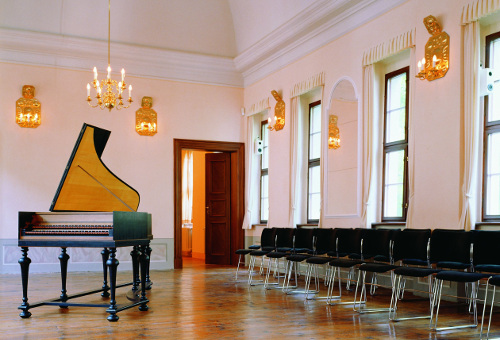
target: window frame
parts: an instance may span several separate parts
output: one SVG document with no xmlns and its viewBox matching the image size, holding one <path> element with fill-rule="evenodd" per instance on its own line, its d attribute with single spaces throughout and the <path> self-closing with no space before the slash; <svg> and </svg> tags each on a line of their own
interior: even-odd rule
<svg viewBox="0 0 500 340">
<path fill-rule="evenodd" d="M 383 137 L 382 150 L 383 154 L 382 173 L 382 184 L 381 219 L 382 222 L 406 222 L 408 206 L 408 136 L 409 102 L 409 66 L 407 66 L 385 74 L 384 87 L 384 118 Z M 386 143 L 387 131 L 387 110 L 388 80 L 397 76 L 406 72 L 406 87 L 405 110 L 405 139 L 393 142 Z M 403 188 L 402 217 L 387 217 L 384 215 L 385 201 L 385 189 L 386 167 L 386 155 L 391 152 L 397 151 L 404 150 L 404 159 Z"/>
<path fill-rule="evenodd" d="M 484 111 L 483 144 L 483 158 L 482 181 L 482 210 L 481 214 L 483 222 L 500 222 L 500 215 L 487 215 L 486 210 L 487 198 L 486 200 L 487 186 L 486 175 L 488 160 L 488 136 L 491 134 L 500 132 L 500 120 L 488 122 L 489 104 L 489 97 L 487 94 L 484 98 Z M 486 36 L 485 39 L 485 67 L 490 68 L 490 48 L 492 42 L 500 38 L 500 31 Z"/>
<path fill-rule="evenodd" d="M 307 186 L 306 190 L 307 196 L 306 208 L 307 224 L 318 224 L 320 219 L 309 219 L 309 191 L 310 185 L 309 181 L 310 173 L 310 168 L 320 166 L 321 156 L 321 150 L 320 153 L 320 157 L 314 159 L 310 159 L 310 142 L 311 132 L 310 134 L 311 126 L 311 119 L 312 109 L 317 106 L 321 104 L 321 100 L 310 103 L 309 102 L 308 121 L 308 130 L 307 134 L 308 138 L 307 149 L 307 167 L 308 165 L 307 172 Z M 322 133 L 321 129 L 319 133 Z M 321 114 L 320 117 L 321 120 Z"/>
<path fill-rule="evenodd" d="M 267 224 L 268 220 L 263 220 L 262 217 L 262 180 L 264 176 L 268 176 L 268 182 L 269 184 L 268 168 L 263 169 L 262 166 L 264 151 L 263 152 L 260 156 L 260 162 L 259 191 L 259 220 L 261 224 Z M 267 120 L 263 120 L 262 122 L 261 120 L 260 131 L 260 139 L 262 140 L 263 144 L 263 151 L 265 146 L 264 143 L 263 135 L 263 131 L 267 130 L 268 125 L 268 121 Z M 268 209 L 269 207 L 269 196 L 268 198 Z M 268 165 L 269 167 L 269 162 Z"/>
</svg>

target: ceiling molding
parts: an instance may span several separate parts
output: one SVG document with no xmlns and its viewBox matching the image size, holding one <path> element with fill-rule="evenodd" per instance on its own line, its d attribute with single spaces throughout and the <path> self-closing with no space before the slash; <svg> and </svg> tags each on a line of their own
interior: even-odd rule
<svg viewBox="0 0 500 340">
<path fill-rule="evenodd" d="M 358 27 L 407 1 L 408 0 L 340 0 L 336 1 L 326 0 L 317 0 L 301 13 L 243 52 L 234 59 L 237 70 L 243 74 L 245 88 L 250 85 L 327 44 Z"/>
<path fill-rule="evenodd" d="M 191 53 L 173 51 L 116 43 L 111 42 L 111 66 L 116 69 L 112 70 L 118 74 L 122 67 L 126 69 L 128 76 L 132 76 L 233 87 L 243 87 L 243 76 L 236 69 L 232 58 L 209 56 Z M 100 72 L 105 72 L 107 65 L 107 42 L 43 33 L 4 29 L 0 29 L 0 62 L 52 67 L 84 71 L 88 71 L 91 78 L 91 69 L 96 65 Z"/>
</svg>

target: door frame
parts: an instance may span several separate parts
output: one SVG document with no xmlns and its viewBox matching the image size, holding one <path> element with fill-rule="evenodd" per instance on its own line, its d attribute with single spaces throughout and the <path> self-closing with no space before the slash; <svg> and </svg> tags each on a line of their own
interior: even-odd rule
<svg viewBox="0 0 500 340">
<path fill-rule="evenodd" d="M 245 164 L 244 143 L 179 139 L 173 139 L 174 151 L 174 269 L 182 269 L 182 150 L 187 149 L 209 151 L 214 152 L 230 152 L 231 156 L 231 215 L 230 220 L 231 238 L 230 263 L 233 265 L 237 264 L 238 259 L 235 253 L 237 249 L 243 248 L 244 244 L 244 232 L 242 226 L 244 215 Z"/>
</svg>

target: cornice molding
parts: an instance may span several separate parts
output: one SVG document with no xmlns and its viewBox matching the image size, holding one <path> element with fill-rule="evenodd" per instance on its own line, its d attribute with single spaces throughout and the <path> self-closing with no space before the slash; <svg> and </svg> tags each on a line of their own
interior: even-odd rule
<svg viewBox="0 0 500 340">
<path fill-rule="evenodd" d="M 140 77 L 234 87 L 246 87 L 294 62 L 369 21 L 400 5 L 408 0 L 316 0 L 305 10 L 239 55 L 235 59 L 230 58 L 204 55 L 111 42 L 111 64 L 117 74 L 123 66 L 127 71 L 127 75 Z M 63 68 L 90 72 L 95 65 L 103 72 L 107 65 L 107 42 L 59 35 L 0 28 L 0 62 Z"/>
<path fill-rule="evenodd" d="M 243 87 L 243 76 L 236 70 L 233 59 L 229 58 L 210 56 L 115 43 L 111 42 L 111 65 L 114 69 L 112 73 L 118 74 L 122 67 L 126 69 L 128 76 L 133 76 L 196 83 L 235 87 Z M 42 33 L 5 29 L 0 29 L 0 62 L 63 68 L 90 72 L 95 65 L 103 73 L 107 65 L 107 42 Z"/>
<path fill-rule="evenodd" d="M 408 0 L 340 0 L 336 1 L 326 0 L 317 0 L 302 13 L 286 23 L 235 58 L 236 69 L 243 74 L 245 87 L 250 85 L 293 62 L 316 50 L 347 33 L 407 1 Z"/>
</svg>

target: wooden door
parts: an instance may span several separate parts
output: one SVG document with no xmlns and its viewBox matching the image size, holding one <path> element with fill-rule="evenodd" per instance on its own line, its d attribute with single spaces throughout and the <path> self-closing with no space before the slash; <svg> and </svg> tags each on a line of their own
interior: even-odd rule
<svg viewBox="0 0 500 340">
<path fill-rule="evenodd" d="M 222 153 L 209 153 L 205 155 L 206 187 L 205 201 L 206 211 L 206 219 L 205 224 L 206 228 L 205 247 L 205 262 L 208 264 L 214 264 L 229 265 L 231 262 L 231 239 L 230 226 L 231 218 L 230 214 L 231 182 L 231 155 L 227 152 Z"/>
</svg>

